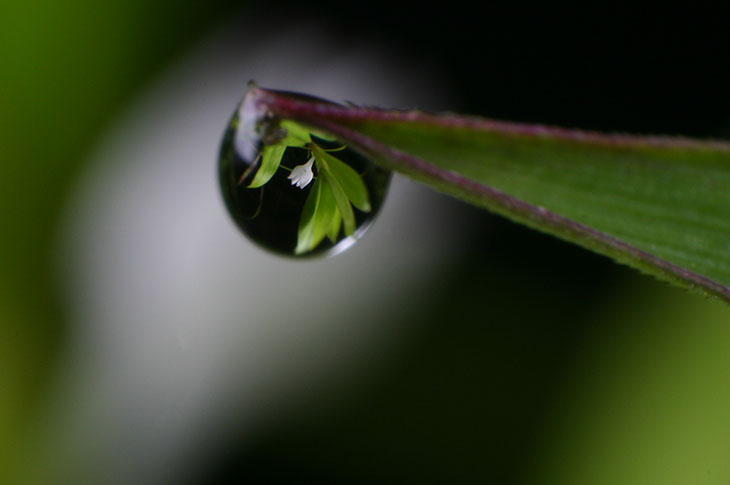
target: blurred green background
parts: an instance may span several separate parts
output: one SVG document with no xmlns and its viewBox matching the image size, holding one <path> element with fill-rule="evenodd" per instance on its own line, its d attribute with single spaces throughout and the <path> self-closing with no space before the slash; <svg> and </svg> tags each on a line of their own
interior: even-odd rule
<svg viewBox="0 0 730 485">
<path fill-rule="evenodd" d="M 727 483 L 730 479 L 730 309 L 724 304 L 686 294 L 584 251 L 475 210 L 463 209 L 480 223 L 471 243 L 438 271 L 436 278 L 405 301 L 408 334 L 386 358 L 367 364 L 367 372 L 261 429 L 224 443 L 224 451 L 207 457 L 190 477 L 190 483 L 290 483 L 295 480 L 322 483 L 412 482 L 444 483 Z M 0 482 L 24 481 L 39 464 L 34 457 L 40 441 L 54 442 L 58 436 L 30 437 L 69 334 L 57 273 L 59 216 L 85 160 L 110 124 L 147 84 L 228 16 L 254 17 L 262 12 L 288 19 L 317 18 L 349 43 L 373 39 L 440 67 L 458 103 L 448 109 L 493 117 L 605 130 L 727 137 L 730 118 L 729 32 L 714 12 L 657 12 L 585 10 L 581 22 L 552 9 L 538 12 L 492 6 L 474 15 L 460 2 L 433 11 L 372 1 L 364 4 L 207 1 L 36 1 L 0 0 L 0 189 L 3 235 L 0 239 Z M 81 484 L 94 464 L 80 462 L 69 465 Z"/>
<path fill-rule="evenodd" d="M 0 298 L 0 438 L 0 457 L 7 457 L 35 412 L 38 394 L 45 384 L 64 339 L 64 320 L 53 275 L 53 248 L 58 229 L 57 218 L 73 180 L 97 139 L 126 102 L 168 62 L 193 42 L 233 2 L 180 2 L 116 1 L 102 4 L 84 1 L 61 2 L 1 0 L 0 10 L 0 144 L 2 148 L 0 166 L 3 236 L 0 240 L 1 267 Z"/>
</svg>

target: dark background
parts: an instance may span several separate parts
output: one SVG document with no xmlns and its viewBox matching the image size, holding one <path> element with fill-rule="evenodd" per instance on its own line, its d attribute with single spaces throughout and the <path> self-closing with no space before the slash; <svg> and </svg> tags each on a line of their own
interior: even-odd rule
<svg viewBox="0 0 730 485">
<path fill-rule="evenodd" d="M 399 482 L 508 483 L 570 481 L 571 473 L 588 477 L 610 468 L 607 484 L 667 475 L 697 483 L 720 483 L 729 473 L 718 450 L 729 441 L 722 433 L 698 433 L 697 429 L 728 429 L 729 415 L 699 411 L 710 395 L 715 407 L 730 403 L 726 391 L 729 359 L 705 360 L 702 342 L 724 342 L 730 315 L 724 306 L 675 290 L 600 257 L 475 209 L 464 209 L 483 221 L 482 230 L 443 277 L 437 298 L 423 293 L 412 305 L 413 335 L 389 360 L 373 363 L 370 372 L 312 406 L 226 444 L 204 462 L 189 483 L 348 483 Z M 722 12 L 616 8 L 562 9 L 556 6 L 486 5 L 477 10 L 461 1 L 436 8 L 392 2 L 341 3 L 195 1 L 29 2 L 4 1 L 0 15 L 0 208 L 3 227 L 0 251 L 0 450 L 10 447 L 34 419 L 34 412 L 66 338 L 65 317 L 51 269 L 59 211 L 94 142 L 135 94 L 221 20 L 232 15 L 319 19 L 340 35 L 343 44 L 373 39 L 441 67 L 457 102 L 450 110 L 498 118 L 617 132 L 677 134 L 727 139 L 730 128 L 730 32 Z M 623 448 L 667 459 L 634 463 L 597 450 L 595 463 L 570 456 L 570 451 L 600 449 L 601 429 L 588 437 L 569 430 L 615 417 L 613 432 L 628 424 L 622 417 L 661 413 L 664 405 L 680 406 L 667 415 L 665 426 L 616 435 Z M 637 390 L 653 395 L 625 407 L 609 400 Z M 673 460 L 673 443 L 689 442 L 702 458 L 680 454 Z M 687 374 L 675 379 L 659 364 L 676 358 Z M 655 431 L 689 419 L 698 425 L 666 436 Z M 569 407 L 596 412 L 594 418 L 562 416 Z M 688 406 L 661 397 L 677 394 Z M 636 384 L 656 378 L 666 386 Z M 682 387 L 697 380 L 700 389 Z M 593 364 L 596 374 L 583 370 Z"/>
</svg>

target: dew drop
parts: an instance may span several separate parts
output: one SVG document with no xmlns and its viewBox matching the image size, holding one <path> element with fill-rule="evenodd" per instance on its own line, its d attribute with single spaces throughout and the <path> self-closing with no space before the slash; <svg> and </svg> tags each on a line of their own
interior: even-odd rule
<svg viewBox="0 0 730 485">
<path fill-rule="evenodd" d="M 287 133 L 281 126 L 281 121 L 258 111 L 249 91 L 232 115 L 222 140 L 219 162 L 219 180 L 225 205 L 237 225 L 246 236 L 263 248 L 282 255 L 301 257 L 316 255 L 333 255 L 345 250 L 364 234 L 382 205 L 390 180 L 390 172 L 380 167 L 354 150 L 347 148 L 332 153 L 338 159 L 351 167 L 361 177 L 369 196 L 370 211 L 366 212 L 353 207 L 355 232 L 347 236 L 343 225 L 334 238 L 325 237 L 312 249 L 297 252 L 300 222 L 306 201 L 316 183 L 310 183 L 303 188 L 296 187 L 288 177 L 294 167 L 305 164 L 310 156 L 310 150 L 302 147 L 288 146 L 285 150 L 279 167 L 269 181 L 260 187 L 249 188 L 263 160 L 259 155 L 265 146 L 280 142 Z M 341 147 L 341 143 L 312 136 L 312 140 L 325 150 Z M 315 178 L 320 176 L 315 168 L 314 174 Z"/>
</svg>

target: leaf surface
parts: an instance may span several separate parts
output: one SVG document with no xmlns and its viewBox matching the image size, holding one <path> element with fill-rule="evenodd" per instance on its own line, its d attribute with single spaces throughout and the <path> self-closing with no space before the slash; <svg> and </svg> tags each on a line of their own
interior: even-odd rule
<svg viewBox="0 0 730 485">
<path fill-rule="evenodd" d="M 264 147 L 261 154 L 261 163 L 252 182 L 247 186 L 250 188 L 257 188 L 262 186 L 267 183 L 276 172 L 280 165 L 281 160 L 286 149 L 286 146 L 277 144 Z"/>
<path fill-rule="evenodd" d="M 277 115 L 328 131 L 343 142 L 371 157 L 374 161 L 462 199 L 610 257 L 667 281 L 730 301 L 730 143 L 681 138 L 610 135 L 536 125 L 517 124 L 451 114 L 437 115 L 414 111 L 399 111 L 339 106 L 257 88 L 253 91 L 259 104 Z"/>
<path fill-rule="evenodd" d="M 362 211 L 367 212 L 371 211 L 368 192 L 361 176 L 351 167 L 325 151 L 315 147 L 313 149 L 321 161 L 320 164 L 330 177 L 336 179 L 347 197 L 354 206 Z"/>
<path fill-rule="evenodd" d="M 336 178 L 334 178 L 328 170 L 323 165 L 323 169 L 319 173 L 324 182 L 324 184 L 330 187 L 337 207 L 341 215 L 344 226 L 345 234 L 349 236 L 354 234 L 356 221 L 352 206 L 345 192 Z"/>
<path fill-rule="evenodd" d="M 336 224 L 335 219 L 337 215 L 337 207 L 331 188 L 328 183 L 323 182 L 321 177 L 315 181 L 305 202 L 298 232 L 298 239 L 295 253 L 300 254 L 312 250 L 332 231 L 331 227 Z"/>
</svg>

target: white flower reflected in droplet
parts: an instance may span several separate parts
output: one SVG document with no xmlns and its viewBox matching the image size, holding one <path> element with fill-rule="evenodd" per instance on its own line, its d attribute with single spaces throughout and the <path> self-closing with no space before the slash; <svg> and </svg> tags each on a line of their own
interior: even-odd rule
<svg viewBox="0 0 730 485">
<path fill-rule="evenodd" d="M 294 167 L 291 172 L 287 178 L 292 181 L 292 185 L 296 185 L 297 187 L 302 188 L 306 187 L 312 180 L 314 176 L 312 169 L 313 164 L 315 159 L 312 156 L 305 164 L 299 165 Z"/>
</svg>

